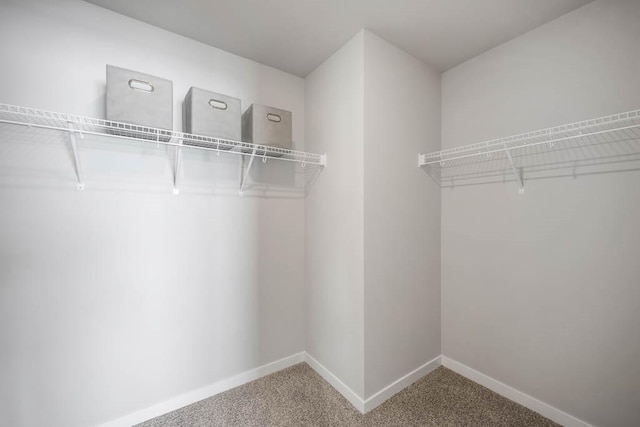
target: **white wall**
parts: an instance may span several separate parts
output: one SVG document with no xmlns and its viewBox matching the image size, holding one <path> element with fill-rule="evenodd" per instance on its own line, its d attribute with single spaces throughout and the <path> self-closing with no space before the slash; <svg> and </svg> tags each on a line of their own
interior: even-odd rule
<svg viewBox="0 0 640 427">
<path fill-rule="evenodd" d="M 66 136 L 51 138 L 33 130 L 29 139 L 17 137 L 25 133 L 3 128 L 0 138 L 0 342 L 0 424 L 16 426 L 86 426 L 104 422 L 305 349 L 304 284 L 304 201 L 299 198 L 262 199 L 215 196 L 218 187 L 237 187 L 238 161 L 237 157 L 186 154 L 181 196 L 171 195 L 172 152 L 136 144 L 127 149 L 85 139 L 79 143 L 87 190 L 76 192 Z M 241 98 L 245 109 L 254 101 L 293 111 L 295 139 L 301 149 L 304 136 L 304 80 L 152 27 L 80 1 L 13 1 L 0 3 L 0 102 L 100 117 L 104 114 L 105 67 L 108 63 L 173 79 L 175 127 L 180 130 L 180 103 L 192 84 Z M 275 162 L 264 167 L 278 168 Z"/>
<path fill-rule="evenodd" d="M 307 199 L 307 351 L 352 390 L 362 401 L 440 354 L 440 190 L 417 166 L 417 152 L 439 149 L 440 119 L 440 76 L 438 72 L 369 32 L 362 31 L 306 78 L 306 144 L 311 151 L 327 152 L 331 163 Z"/>
<path fill-rule="evenodd" d="M 417 153 L 439 150 L 440 144 L 440 73 L 370 32 L 365 32 L 364 46 L 364 182 L 365 342 L 365 397 L 369 397 L 393 382 L 441 354 L 440 343 L 440 189 L 417 165 Z"/>
<path fill-rule="evenodd" d="M 187 154 L 181 196 L 171 196 L 171 151 L 135 145 L 126 150 L 90 140 L 81 141 L 81 157 L 88 190 L 77 193 L 66 140 L 33 131 L 25 143 L 3 127 L 1 136 L 0 227 L 0 414 L 1 425 L 92 425 L 111 419 L 305 349 L 364 399 L 439 353 L 438 189 L 416 165 L 416 153 L 438 149 L 438 73 L 364 30 L 304 80 L 75 0 L 15 1 L 0 4 L 0 53 L 5 60 L 0 75 L 0 102 L 101 117 L 104 113 L 104 66 L 109 63 L 173 79 L 175 128 L 180 129 L 180 101 L 191 84 L 242 98 L 244 107 L 257 101 L 293 111 L 296 147 L 329 154 L 329 164 L 306 200 L 217 197 L 218 188 L 237 186 L 238 158 Z M 519 197 L 513 184 L 459 187 L 442 191 L 442 353 L 595 425 L 626 426 L 640 418 L 638 396 L 640 346 L 637 341 L 640 269 L 635 261 L 640 242 L 638 171 L 526 182 L 527 194 Z M 640 35 L 640 4 L 631 1 L 595 2 L 445 73 L 442 82 L 442 139 L 444 148 L 638 107 L 640 59 L 634 54 Z M 280 178 L 278 187 L 291 187 L 293 170 L 268 162 L 253 177 Z"/>
<path fill-rule="evenodd" d="M 640 368 L 640 342 L 638 338 L 640 303 L 640 268 L 636 258 L 640 250 L 640 172 L 636 171 L 539 180 L 525 180 L 526 195 L 518 195 L 515 183 L 460 187 L 442 190 L 442 276 L 443 354 L 590 423 L 603 426 L 634 426 L 640 418 Z M 640 58 L 637 43 L 640 38 L 640 3 L 636 1 L 596 1 L 442 74 L 442 145 L 447 148 L 564 123 L 640 108 Z"/>
<path fill-rule="evenodd" d="M 307 301 L 307 351 L 359 396 L 364 396 L 364 319 L 363 180 L 363 66 L 363 52 L 364 34 L 360 32 L 305 79 L 306 146 L 309 151 L 326 152 L 330 163 L 306 199 Z"/>
</svg>

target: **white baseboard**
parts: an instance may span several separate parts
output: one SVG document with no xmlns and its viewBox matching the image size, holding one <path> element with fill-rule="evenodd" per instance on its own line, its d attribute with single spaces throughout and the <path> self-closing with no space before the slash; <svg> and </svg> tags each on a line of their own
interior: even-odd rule
<svg viewBox="0 0 640 427">
<path fill-rule="evenodd" d="M 485 387 L 538 413 L 551 420 L 566 427 L 592 427 L 591 425 L 556 408 L 486 375 L 452 359 L 442 355 L 442 364 L 447 368 Z"/>
<path fill-rule="evenodd" d="M 441 365 L 441 356 L 438 356 L 430 361 L 392 383 L 365 400 L 361 397 L 324 366 L 309 354 L 305 352 L 305 361 L 321 376 L 339 392 L 359 411 L 364 414 L 370 411 L 384 402 L 394 395 L 401 391 L 423 377 L 427 374 Z"/>
<path fill-rule="evenodd" d="M 356 409 L 362 413 L 368 412 L 429 373 L 442 364 L 446 367 L 478 383 L 503 396 L 539 413 L 544 416 L 566 427 L 592 427 L 591 425 L 545 403 L 452 359 L 445 356 L 438 356 L 384 388 L 365 400 L 352 390 L 330 371 L 314 358 L 306 352 L 301 352 L 248 371 L 199 389 L 188 392 L 166 401 L 103 424 L 99 427 L 126 427 L 146 421 L 225 391 L 302 362 L 306 362 L 320 375 L 349 401 Z"/>
<path fill-rule="evenodd" d="M 304 355 L 305 362 L 321 376 L 326 381 L 348 400 L 356 409 L 364 414 L 365 408 L 364 400 L 356 393 L 352 390 L 330 371 L 313 357 L 305 352 Z"/>
<path fill-rule="evenodd" d="M 391 397 L 409 386 L 440 366 L 441 366 L 441 356 L 438 356 L 430 361 L 392 383 L 365 400 L 364 405 L 364 413 L 367 413 L 387 400 Z"/>
<path fill-rule="evenodd" d="M 284 358 L 209 385 L 183 394 L 169 400 L 103 424 L 99 427 L 128 427 L 151 419 L 207 398 L 270 374 L 305 361 L 305 353 L 301 352 Z"/>
</svg>

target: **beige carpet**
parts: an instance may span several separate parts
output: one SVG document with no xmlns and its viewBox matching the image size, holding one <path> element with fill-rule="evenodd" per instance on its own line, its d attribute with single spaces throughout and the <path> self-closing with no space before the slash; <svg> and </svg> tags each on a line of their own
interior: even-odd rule
<svg viewBox="0 0 640 427">
<path fill-rule="evenodd" d="M 552 421 L 473 382 L 443 367 L 438 368 L 411 386 L 396 395 L 366 415 L 362 415 L 304 362 L 292 367 L 220 394 L 141 424 L 145 427 L 174 426 L 402 426 L 518 426 L 558 426 Z"/>
</svg>

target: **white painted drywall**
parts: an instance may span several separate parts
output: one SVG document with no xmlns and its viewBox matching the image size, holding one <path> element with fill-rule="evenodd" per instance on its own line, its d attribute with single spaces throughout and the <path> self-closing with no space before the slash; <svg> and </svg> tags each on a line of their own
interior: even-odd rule
<svg viewBox="0 0 640 427">
<path fill-rule="evenodd" d="M 440 73 L 366 30 L 360 33 L 306 78 L 306 143 L 309 150 L 327 153 L 332 163 L 307 199 L 307 351 L 363 400 L 416 369 L 440 354 L 440 189 L 417 166 L 417 152 L 439 149 L 440 119 Z"/>
<path fill-rule="evenodd" d="M 299 198 L 260 199 L 213 195 L 219 185 L 237 186 L 238 158 L 186 154 L 181 196 L 171 195 L 171 152 L 134 143 L 128 150 L 86 140 L 79 141 L 87 190 L 75 191 L 73 168 L 65 138 L 49 138 L 34 130 L 27 141 L 4 127 L 0 139 L 0 343 L 0 425 L 17 426 L 79 426 L 96 425 L 304 350 L 304 201 Z M 180 130 L 180 104 L 190 85 L 195 85 L 241 98 L 245 108 L 254 101 L 293 111 L 295 140 L 300 148 L 304 137 L 304 80 L 133 20 L 79 0 L 43 1 L 3 1 L 0 5 L 0 102 L 100 117 L 104 114 L 105 67 L 108 63 L 173 79 L 175 127 Z"/>
<path fill-rule="evenodd" d="M 442 276 L 443 354 L 583 420 L 601 426 L 637 426 L 640 419 L 640 339 L 640 264 L 636 261 L 640 250 L 640 171 L 634 171 L 541 180 L 525 180 L 526 195 L 518 195 L 515 183 L 460 187 L 442 190 Z M 444 73 L 442 80 L 442 145 L 446 148 L 564 123 L 640 108 L 640 57 L 637 44 L 640 39 L 640 3 L 636 1 L 597 1 L 573 12 Z"/>
<path fill-rule="evenodd" d="M 364 387 L 364 322 L 363 179 L 363 53 L 364 33 L 360 32 L 305 79 L 305 139 L 307 150 L 326 153 L 331 162 L 306 199 L 307 348 L 307 352 L 347 385 L 353 392 L 362 398 Z"/>
<path fill-rule="evenodd" d="M 369 397 L 440 354 L 440 189 L 417 165 L 417 153 L 439 150 L 440 144 L 440 73 L 434 69 L 368 31 L 364 38 L 364 212 L 365 316 L 365 398 Z"/>
</svg>

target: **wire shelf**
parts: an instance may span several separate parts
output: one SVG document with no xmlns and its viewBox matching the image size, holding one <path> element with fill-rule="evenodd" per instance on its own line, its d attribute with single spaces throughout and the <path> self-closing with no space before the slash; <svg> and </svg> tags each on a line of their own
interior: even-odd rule
<svg viewBox="0 0 640 427">
<path fill-rule="evenodd" d="M 246 156 L 256 155 L 281 160 L 321 166 L 326 166 L 326 155 L 317 154 L 238 141 L 191 134 L 130 124 L 68 114 L 48 111 L 0 103 L 0 123 L 16 124 L 25 126 L 76 132 L 80 134 L 87 134 L 113 137 L 113 140 L 124 139 L 149 142 L 192 149 L 206 150 L 230 153 Z"/>
<path fill-rule="evenodd" d="M 627 112 L 573 123 L 430 153 L 419 155 L 419 166 L 425 166 L 429 174 L 443 187 L 510 180 L 518 181 L 523 192 L 523 179 L 562 168 L 615 164 L 640 160 L 640 109 Z"/>
<path fill-rule="evenodd" d="M 243 158 L 242 166 L 243 172 L 241 178 L 239 191 L 241 196 L 248 185 L 249 172 L 255 159 L 265 162 L 269 159 L 278 161 L 293 162 L 306 170 L 313 170 L 312 182 L 326 165 L 326 155 L 286 149 L 270 146 L 161 129 L 74 115 L 0 103 L 0 124 L 4 124 L 61 132 L 67 135 L 72 149 L 78 189 L 85 189 L 78 154 L 78 138 L 82 139 L 87 135 L 94 135 L 116 143 L 141 142 L 175 147 L 176 151 L 174 170 L 174 193 L 178 195 L 180 171 L 182 160 L 182 150 L 187 149 L 239 155 Z M 305 194 L 308 190 L 309 186 L 305 188 Z"/>
</svg>

